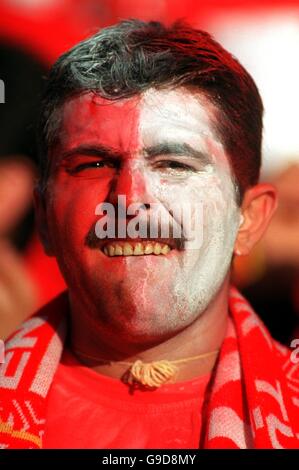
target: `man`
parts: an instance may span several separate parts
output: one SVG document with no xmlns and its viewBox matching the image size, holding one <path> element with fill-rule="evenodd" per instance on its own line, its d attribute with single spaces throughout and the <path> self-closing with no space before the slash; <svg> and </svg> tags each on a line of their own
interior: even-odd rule
<svg viewBox="0 0 299 470">
<path fill-rule="evenodd" d="M 241 295 L 229 285 L 232 256 L 247 254 L 264 233 L 276 205 L 276 194 L 273 186 L 258 183 L 261 156 L 262 102 L 253 80 L 239 63 L 206 33 L 178 23 L 169 28 L 154 22 L 126 21 L 102 31 L 70 50 L 54 65 L 47 84 L 39 134 L 40 139 L 42 176 L 35 198 L 41 236 L 47 253 L 56 257 L 69 291 L 24 324 L 6 345 L 6 361 L 2 366 L 1 389 L 1 442 L 4 447 L 159 448 L 298 448 L 298 372 L 286 349 L 276 343 Z M 161 218 L 153 217 L 158 209 Z"/>
</svg>

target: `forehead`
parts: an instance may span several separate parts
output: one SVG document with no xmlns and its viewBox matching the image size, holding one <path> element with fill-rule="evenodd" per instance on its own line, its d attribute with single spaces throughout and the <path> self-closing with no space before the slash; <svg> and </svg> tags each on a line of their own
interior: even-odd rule
<svg viewBox="0 0 299 470">
<path fill-rule="evenodd" d="M 65 103 L 62 109 L 62 121 L 60 131 L 60 144 L 64 147 L 70 147 L 86 143 L 93 144 L 100 143 L 124 151 L 131 151 L 140 147 L 150 145 L 164 141 L 174 140 L 196 144 L 202 140 L 219 141 L 215 133 L 213 124 L 216 118 L 216 109 L 208 98 L 204 95 L 199 93 L 195 94 L 180 88 L 172 90 L 159 90 L 151 89 L 140 95 L 117 101 L 108 100 L 91 93 L 84 94 L 71 99 Z"/>
</svg>

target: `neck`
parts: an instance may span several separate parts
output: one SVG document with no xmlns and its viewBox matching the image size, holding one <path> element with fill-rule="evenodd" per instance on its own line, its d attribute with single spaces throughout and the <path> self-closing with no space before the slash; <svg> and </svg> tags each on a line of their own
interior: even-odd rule
<svg viewBox="0 0 299 470">
<path fill-rule="evenodd" d="M 118 333 L 115 338 L 112 333 L 108 336 L 103 330 L 99 322 L 91 321 L 90 317 L 84 313 L 88 310 L 70 297 L 71 303 L 71 318 L 72 324 L 70 340 L 70 348 L 81 362 L 99 373 L 117 379 L 121 379 L 129 367 L 121 362 L 134 363 L 137 359 L 146 363 L 163 360 L 174 361 L 201 355 L 214 351 L 219 350 L 223 341 L 226 331 L 228 315 L 228 282 L 226 281 L 206 310 L 191 324 L 183 330 L 170 337 L 156 344 L 147 345 L 141 344 L 130 344 L 125 336 L 122 339 Z M 217 358 L 217 353 L 179 364 L 178 372 L 172 382 L 181 382 L 210 373 L 213 368 Z"/>
</svg>

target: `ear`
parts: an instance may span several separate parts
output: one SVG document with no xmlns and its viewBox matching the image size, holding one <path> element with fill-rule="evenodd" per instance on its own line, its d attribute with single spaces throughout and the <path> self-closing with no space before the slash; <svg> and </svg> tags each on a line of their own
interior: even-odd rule
<svg viewBox="0 0 299 470">
<path fill-rule="evenodd" d="M 53 248 L 51 242 L 48 228 L 47 209 L 45 195 L 43 191 L 38 186 L 34 188 L 33 196 L 35 212 L 36 224 L 39 236 L 45 251 L 48 256 L 55 256 Z"/>
<path fill-rule="evenodd" d="M 270 222 L 273 214 L 277 206 L 277 193 L 275 187 L 269 184 L 258 184 L 246 191 L 244 195 L 241 207 L 241 213 L 243 217 L 238 233 L 235 244 L 234 251 L 235 255 L 247 255 L 262 237 Z"/>
</svg>

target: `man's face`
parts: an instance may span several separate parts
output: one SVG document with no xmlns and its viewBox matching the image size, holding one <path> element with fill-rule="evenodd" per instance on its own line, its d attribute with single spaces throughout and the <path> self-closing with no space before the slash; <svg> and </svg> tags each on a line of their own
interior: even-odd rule
<svg viewBox="0 0 299 470">
<path fill-rule="evenodd" d="M 89 319 L 104 332 L 129 338 L 134 342 L 151 342 L 171 336 L 192 323 L 207 307 L 223 282 L 229 268 L 239 223 L 239 209 L 236 203 L 236 194 L 227 154 L 213 129 L 212 120 L 216 120 L 214 107 L 205 96 L 193 94 L 183 89 L 159 90 L 151 89 L 142 95 L 114 103 L 89 93 L 73 98 L 64 105 L 59 144 L 52 150 L 50 175 L 47 193 L 47 216 L 50 243 L 69 287 L 72 301 L 80 303 Z M 190 250 L 186 240 L 164 240 L 160 245 L 150 238 L 141 242 L 137 240 L 99 240 L 94 233 L 99 218 L 95 208 L 105 201 L 116 206 L 119 195 L 126 197 L 126 204 L 136 203 L 147 204 L 146 214 L 150 217 L 152 204 L 159 205 L 165 222 L 169 216 L 171 226 L 177 223 L 171 211 L 174 205 L 189 206 L 193 215 L 195 206 L 203 205 L 203 244 Z"/>
</svg>

